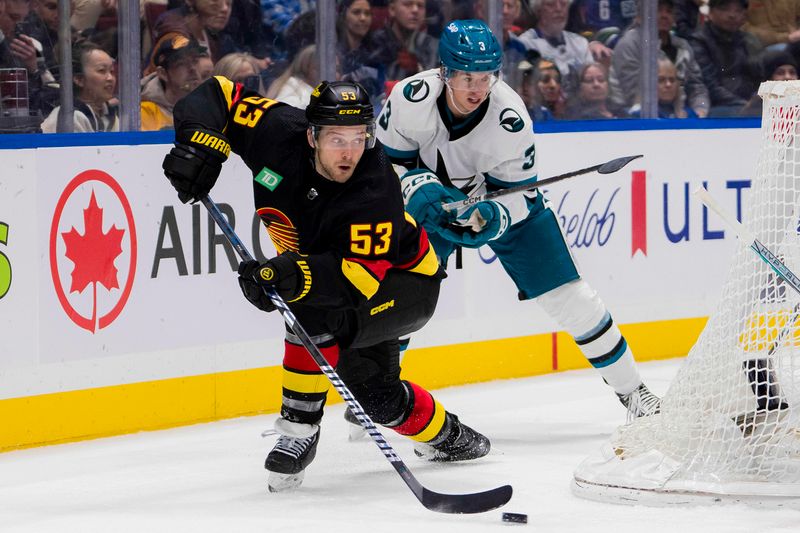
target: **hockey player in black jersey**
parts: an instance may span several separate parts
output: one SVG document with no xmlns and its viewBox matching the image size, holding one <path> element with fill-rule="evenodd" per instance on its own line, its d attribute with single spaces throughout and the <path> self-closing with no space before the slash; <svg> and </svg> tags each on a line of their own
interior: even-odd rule
<svg viewBox="0 0 800 533">
<path fill-rule="evenodd" d="M 398 338 L 422 327 L 434 312 L 443 273 L 425 232 L 404 210 L 399 181 L 374 134 L 374 112 L 364 88 L 352 82 L 323 82 L 314 90 L 306 112 L 247 91 L 242 85 L 218 76 L 205 82 L 175 106 L 176 145 L 164 159 L 164 171 L 184 203 L 204 197 L 212 188 L 231 150 L 238 154 L 252 171 L 255 207 L 280 255 L 263 264 L 244 262 L 239 265 L 239 283 L 246 298 L 259 309 L 270 312 L 276 309 L 262 289 L 262 285 L 272 286 L 281 295 L 367 413 L 375 421 L 420 443 L 432 460 L 451 461 L 474 459 L 486 455 L 491 447 L 488 439 L 460 422 L 419 385 L 400 379 Z M 329 382 L 295 336 L 287 328 L 283 366 L 283 397 L 281 415 L 274 426 L 280 437 L 266 460 L 270 491 L 299 487 L 306 467 L 314 459 Z"/>
</svg>

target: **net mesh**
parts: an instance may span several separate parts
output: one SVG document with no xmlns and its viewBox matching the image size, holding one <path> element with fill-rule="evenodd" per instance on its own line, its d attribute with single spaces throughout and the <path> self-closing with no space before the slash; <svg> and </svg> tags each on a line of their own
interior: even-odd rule
<svg viewBox="0 0 800 533">
<path fill-rule="evenodd" d="M 732 260 L 719 304 L 664 397 L 661 415 L 636 421 L 620 428 L 611 439 L 615 455 L 623 461 L 654 450 L 679 465 L 670 481 L 689 480 L 705 487 L 747 486 L 753 483 L 787 487 L 800 483 L 800 422 L 797 414 L 800 403 L 800 370 L 797 359 L 800 352 L 800 295 L 775 274 L 751 249 L 739 246 Z M 800 116 L 800 82 L 769 82 L 762 85 L 763 109 L 759 161 L 751 192 L 744 195 L 742 219 L 747 228 L 796 274 L 800 272 L 799 204 L 800 198 L 800 149 L 798 137 Z"/>
</svg>

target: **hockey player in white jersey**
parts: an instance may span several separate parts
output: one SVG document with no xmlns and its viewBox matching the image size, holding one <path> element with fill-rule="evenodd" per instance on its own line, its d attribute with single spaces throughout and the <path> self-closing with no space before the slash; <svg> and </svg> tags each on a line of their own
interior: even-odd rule
<svg viewBox="0 0 800 533">
<path fill-rule="evenodd" d="M 498 77 L 502 64 L 502 47 L 484 22 L 477 20 L 455 20 L 445 27 L 439 43 L 441 66 L 404 79 L 395 86 L 379 118 L 377 135 L 398 171 L 407 211 L 424 226 L 443 266 L 456 246 L 475 248 L 488 244 L 518 288 L 520 300 L 533 299 L 573 337 L 588 360 L 615 392 L 632 418 L 658 413 L 661 401 L 643 384 L 630 348 L 596 291 L 580 276 L 548 200 L 537 190 L 476 203 L 460 214 L 443 210 L 442 204 L 485 192 L 537 182 L 536 153 L 532 125 L 522 99 Z"/>
</svg>

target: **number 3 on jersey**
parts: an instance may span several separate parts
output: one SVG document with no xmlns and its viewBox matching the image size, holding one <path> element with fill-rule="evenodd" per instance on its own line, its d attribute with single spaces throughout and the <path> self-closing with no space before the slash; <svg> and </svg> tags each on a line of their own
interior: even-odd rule
<svg viewBox="0 0 800 533">
<path fill-rule="evenodd" d="M 360 255 L 381 255 L 388 252 L 391 244 L 392 226 L 392 222 L 384 222 L 373 225 L 371 224 L 355 224 L 351 225 L 351 240 L 350 249 L 352 253 Z"/>
</svg>

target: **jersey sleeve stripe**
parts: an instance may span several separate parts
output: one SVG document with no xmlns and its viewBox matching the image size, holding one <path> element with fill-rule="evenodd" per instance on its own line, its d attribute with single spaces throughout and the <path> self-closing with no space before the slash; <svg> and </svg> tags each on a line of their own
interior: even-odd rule
<svg viewBox="0 0 800 533">
<path fill-rule="evenodd" d="M 487 173 L 483 173 L 484 177 L 488 185 L 501 189 L 513 187 L 521 185 L 534 185 L 538 180 L 538 176 L 534 176 L 528 179 L 511 182 L 501 180 Z"/>
<path fill-rule="evenodd" d="M 235 87 L 232 81 L 223 76 L 213 76 L 219 84 L 226 101 L 227 109 L 230 110 L 234 99 L 233 96 L 233 92 Z"/>
</svg>

